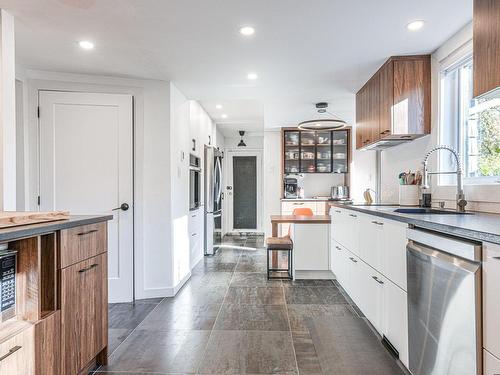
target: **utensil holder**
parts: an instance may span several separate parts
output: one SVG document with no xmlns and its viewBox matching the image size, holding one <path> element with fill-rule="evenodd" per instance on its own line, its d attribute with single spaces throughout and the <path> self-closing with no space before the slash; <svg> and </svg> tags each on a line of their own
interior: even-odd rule
<svg viewBox="0 0 500 375">
<path fill-rule="evenodd" d="M 399 205 L 404 206 L 418 206 L 419 202 L 419 185 L 399 185 Z"/>
</svg>

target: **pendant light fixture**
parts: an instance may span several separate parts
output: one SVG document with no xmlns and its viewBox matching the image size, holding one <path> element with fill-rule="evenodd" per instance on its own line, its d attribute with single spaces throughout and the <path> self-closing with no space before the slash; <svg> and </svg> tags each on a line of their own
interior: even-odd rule
<svg viewBox="0 0 500 375">
<path fill-rule="evenodd" d="M 243 137 L 245 133 L 245 131 L 241 131 L 240 129 L 239 134 L 241 137 L 241 139 L 237 146 L 240 147 L 246 147 L 246 145 L 243 139 Z"/>
<path fill-rule="evenodd" d="M 320 130 L 328 131 L 329 130 L 334 130 L 343 128 L 348 125 L 346 122 L 327 110 L 329 104 L 325 102 L 320 102 L 315 105 L 317 112 L 321 115 L 327 113 L 332 117 L 320 117 L 317 119 L 304 121 L 298 124 L 298 128 L 302 130 L 311 130 L 315 131 Z"/>
</svg>

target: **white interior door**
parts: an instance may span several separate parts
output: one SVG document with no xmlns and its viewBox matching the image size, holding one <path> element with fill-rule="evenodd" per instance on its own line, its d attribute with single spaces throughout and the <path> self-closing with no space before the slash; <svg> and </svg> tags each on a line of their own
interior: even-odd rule
<svg viewBox="0 0 500 375">
<path fill-rule="evenodd" d="M 229 232 L 258 232 L 262 231 L 261 223 L 262 171 L 262 152 L 258 150 L 255 151 L 249 150 L 243 151 L 230 151 L 226 152 L 226 169 L 227 173 L 226 178 L 225 194 L 227 227 Z M 244 203 L 238 202 L 243 194 Z M 255 220 L 248 220 L 250 216 L 255 216 Z"/>
<path fill-rule="evenodd" d="M 67 210 L 74 215 L 113 214 L 114 218 L 108 222 L 108 248 L 109 302 L 127 302 L 133 300 L 133 138 L 132 97 L 127 95 L 47 91 L 39 91 L 40 114 L 39 125 L 40 171 L 39 189 L 40 193 L 40 211 Z M 116 209 L 125 203 L 129 205 L 129 210 Z"/>
</svg>

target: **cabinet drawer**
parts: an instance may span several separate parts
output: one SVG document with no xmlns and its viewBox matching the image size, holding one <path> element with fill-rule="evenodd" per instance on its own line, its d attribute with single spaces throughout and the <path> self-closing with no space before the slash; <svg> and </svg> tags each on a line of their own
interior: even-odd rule
<svg viewBox="0 0 500 375">
<path fill-rule="evenodd" d="M 76 227 L 60 231 L 59 241 L 60 255 L 60 267 L 64 268 L 86 259 L 107 251 L 107 225 L 104 221 L 103 223 L 99 223 Z"/>
<path fill-rule="evenodd" d="M 61 270 L 61 346 L 62 350 L 61 371 L 63 375 L 72 375 L 77 374 L 102 350 L 107 346 L 107 327 L 108 315 L 107 292 L 107 263 L 106 254 L 102 254 Z"/>
<path fill-rule="evenodd" d="M 34 373 L 34 328 L 30 327 L 0 345 L 0 374 L 14 374 L 33 375 Z"/>
<path fill-rule="evenodd" d="M 486 350 L 483 350 L 483 361 L 484 369 L 483 374 L 486 375 L 496 375 L 500 374 L 500 359 L 494 356 Z"/>
<path fill-rule="evenodd" d="M 500 302 L 498 290 L 500 283 L 500 245 L 485 243 L 483 250 L 483 275 L 482 273 L 483 284 L 483 347 L 499 359 L 500 357 L 500 323 L 499 319 L 500 315 Z"/>
</svg>

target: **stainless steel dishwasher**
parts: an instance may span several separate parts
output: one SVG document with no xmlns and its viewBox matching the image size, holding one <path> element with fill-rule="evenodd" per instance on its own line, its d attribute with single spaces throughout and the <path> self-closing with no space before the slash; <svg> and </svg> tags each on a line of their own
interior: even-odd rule
<svg viewBox="0 0 500 375">
<path fill-rule="evenodd" d="M 409 368 L 413 375 L 478 375 L 482 373 L 481 347 L 481 246 L 476 243 L 419 229 L 407 229 L 407 270 L 409 357 Z"/>
</svg>

